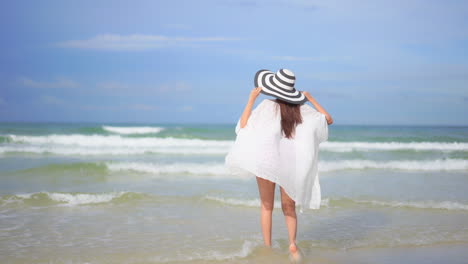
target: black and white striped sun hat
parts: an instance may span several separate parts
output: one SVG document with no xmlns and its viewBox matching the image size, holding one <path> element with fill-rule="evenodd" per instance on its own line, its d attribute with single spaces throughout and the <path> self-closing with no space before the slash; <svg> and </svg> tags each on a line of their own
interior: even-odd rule
<svg viewBox="0 0 468 264">
<path fill-rule="evenodd" d="M 254 83 L 255 87 L 262 87 L 262 93 L 268 95 L 272 96 L 289 103 L 296 104 L 301 104 L 307 101 L 307 99 L 302 93 L 298 91 L 294 88 L 295 80 L 295 76 L 293 72 L 287 69 L 281 69 L 274 73 L 268 70 L 262 69 L 257 72 L 254 79 Z"/>
</svg>

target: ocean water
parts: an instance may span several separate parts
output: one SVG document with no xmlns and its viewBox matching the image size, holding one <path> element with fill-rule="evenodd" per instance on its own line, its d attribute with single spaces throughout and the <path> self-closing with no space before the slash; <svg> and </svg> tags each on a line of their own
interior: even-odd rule
<svg viewBox="0 0 468 264">
<path fill-rule="evenodd" d="M 224 167 L 224 158 L 235 138 L 234 125 L 114 124 L 0 123 L 0 263 L 287 263 L 287 232 L 278 200 L 278 188 L 273 219 L 273 249 L 263 248 L 259 220 L 259 203 L 257 186 L 254 178 L 240 178 L 228 174 Z M 322 207 L 318 210 L 306 210 L 298 216 L 298 244 L 309 263 L 468 263 L 468 127 L 332 126 L 328 142 L 321 144 L 319 167 L 322 192 Z"/>
</svg>

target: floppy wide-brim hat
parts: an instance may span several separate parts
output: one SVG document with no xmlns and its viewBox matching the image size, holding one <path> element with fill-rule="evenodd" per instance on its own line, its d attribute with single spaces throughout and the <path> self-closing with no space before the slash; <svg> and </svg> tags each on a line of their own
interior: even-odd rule
<svg viewBox="0 0 468 264">
<path fill-rule="evenodd" d="M 254 79 L 254 83 L 255 87 L 261 87 L 262 89 L 261 93 L 275 97 L 283 101 L 293 104 L 301 104 L 307 101 L 307 99 L 302 92 L 297 91 L 294 86 L 295 84 L 295 76 L 293 72 L 287 69 L 281 69 L 274 73 L 268 70 L 262 69 L 257 72 Z"/>
</svg>

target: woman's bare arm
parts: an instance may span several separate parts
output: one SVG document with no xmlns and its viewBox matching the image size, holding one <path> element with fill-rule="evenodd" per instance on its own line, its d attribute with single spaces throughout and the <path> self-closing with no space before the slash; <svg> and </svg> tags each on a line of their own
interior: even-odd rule
<svg viewBox="0 0 468 264">
<path fill-rule="evenodd" d="M 249 118 L 254 104 L 256 99 L 260 93 L 262 88 L 258 87 L 252 90 L 250 94 L 249 99 L 240 119 L 240 126 L 241 128 L 245 127 Z"/>
<path fill-rule="evenodd" d="M 318 111 L 324 114 L 326 117 L 328 125 L 331 125 L 333 122 L 333 120 L 330 114 L 315 100 L 316 99 L 312 97 L 309 92 L 304 91 L 303 94 L 305 95 L 309 102 L 313 103 L 312 104 L 317 110 Z"/>
</svg>

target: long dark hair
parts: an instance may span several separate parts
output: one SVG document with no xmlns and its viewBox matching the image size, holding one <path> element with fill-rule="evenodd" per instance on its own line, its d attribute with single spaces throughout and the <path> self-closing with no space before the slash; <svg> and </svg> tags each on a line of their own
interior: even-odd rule
<svg viewBox="0 0 468 264">
<path fill-rule="evenodd" d="M 278 99 L 275 100 L 278 104 L 280 108 L 281 116 L 281 125 L 282 131 L 285 137 L 290 139 L 294 137 L 294 135 L 295 129 L 297 125 L 302 123 L 302 116 L 300 110 L 300 104 L 294 104 L 288 103 Z"/>
</svg>

